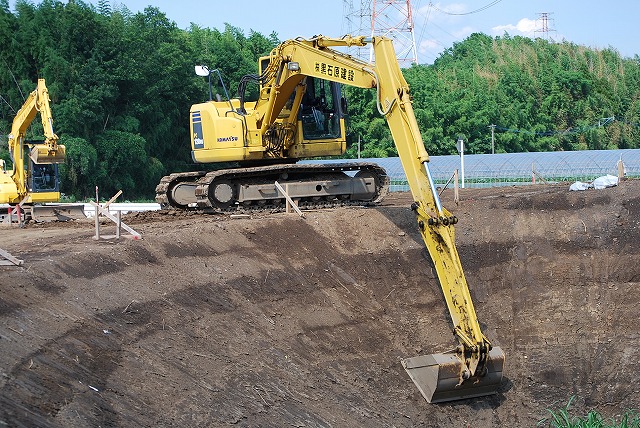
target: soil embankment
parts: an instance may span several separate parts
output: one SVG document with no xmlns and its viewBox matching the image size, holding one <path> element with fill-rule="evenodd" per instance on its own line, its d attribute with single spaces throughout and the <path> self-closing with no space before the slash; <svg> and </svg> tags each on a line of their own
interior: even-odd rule
<svg viewBox="0 0 640 428">
<path fill-rule="evenodd" d="M 13 427 L 54 426 L 311 426 L 356 427 L 533 426 L 547 415 L 546 408 L 562 406 L 575 394 L 577 411 L 594 408 L 609 417 L 640 405 L 638 306 L 640 302 L 640 182 L 627 181 L 615 188 L 574 193 L 565 186 L 530 186 L 494 189 L 463 189 L 458 207 L 445 191 L 444 204 L 459 217 L 457 245 L 485 334 L 506 352 L 505 379 L 498 395 L 438 405 L 427 404 L 402 369 L 400 358 L 447 350 L 455 346 L 444 301 L 415 225 L 408 194 L 392 194 L 377 208 L 347 208 L 307 213 L 305 219 L 283 213 L 240 219 L 216 216 L 145 214 L 127 215 L 125 221 L 143 235 L 143 240 L 93 241 L 92 223 L 28 225 L 25 229 L 0 229 L 1 246 L 26 262 L 21 268 L 0 267 L 0 423 Z"/>
</svg>

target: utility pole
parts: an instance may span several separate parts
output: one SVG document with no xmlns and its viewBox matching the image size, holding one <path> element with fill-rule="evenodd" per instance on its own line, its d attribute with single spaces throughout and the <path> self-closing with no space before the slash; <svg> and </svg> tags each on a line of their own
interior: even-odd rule
<svg viewBox="0 0 640 428">
<path fill-rule="evenodd" d="M 461 166 L 460 170 L 461 174 L 461 188 L 465 188 L 465 183 L 464 162 L 464 141 L 462 137 L 460 136 L 457 141 L 456 144 L 457 149 L 460 154 L 460 160 Z"/>
<path fill-rule="evenodd" d="M 494 154 L 495 152 L 494 132 L 496 126 L 496 125 L 493 124 L 489 126 L 491 129 L 491 153 Z"/>
</svg>

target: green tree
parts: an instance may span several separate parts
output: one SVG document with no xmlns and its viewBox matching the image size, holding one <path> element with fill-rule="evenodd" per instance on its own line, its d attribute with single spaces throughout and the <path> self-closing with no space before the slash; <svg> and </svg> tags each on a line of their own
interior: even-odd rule
<svg viewBox="0 0 640 428">
<path fill-rule="evenodd" d="M 69 196 L 73 195 L 76 199 L 81 200 L 93 195 L 96 184 L 104 178 L 106 174 L 104 170 L 98 168 L 98 155 L 96 149 L 83 138 L 75 137 L 71 137 L 64 135 L 60 139 L 60 143 L 65 145 L 67 158 L 65 163 L 60 165 L 61 187 L 61 191 Z"/>
<path fill-rule="evenodd" d="M 156 159 L 150 159 L 145 150 L 145 139 L 138 135 L 120 131 L 108 130 L 96 137 L 97 161 L 98 174 L 108 179 L 98 181 L 102 194 L 114 195 L 118 190 L 122 190 L 126 198 L 138 198 L 149 194 L 148 187 L 156 184 L 160 177 L 161 166 Z"/>
</svg>

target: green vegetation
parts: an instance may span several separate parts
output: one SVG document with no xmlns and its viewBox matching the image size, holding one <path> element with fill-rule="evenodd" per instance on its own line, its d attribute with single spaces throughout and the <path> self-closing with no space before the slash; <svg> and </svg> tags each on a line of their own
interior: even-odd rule
<svg viewBox="0 0 640 428">
<path fill-rule="evenodd" d="M 572 397 L 566 406 L 556 411 L 548 409 L 551 417 L 544 419 L 538 423 L 538 427 L 563 428 L 640 428 L 640 414 L 633 411 L 628 411 L 617 420 L 611 419 L 606 419 L 599 413 L 595 411 L 591 411 L 583 418 L 571 415 L 569 408 L 576 397 Z"/>
<path fill-rule="evenodd" d="M 491 125 L 495 125 L 495 152 L 508 152 L 636 148 L 640 145 L 640 57 L 622 58 L 614 49 L 596 50 L 566 42 L 555 44 L 542 39 L 506 36 L 493 38 L 483 34 L 474 34 L 444 52 L 431 66 L 415 65 L 403 71 L 413 94 L 415 112 L 428 152 L 433 155 L 456 154 L 455 141 L 459 135 L 464 135 L 467 153 L 491 153 Z M 373 96 L 358 89 L 348 88 L 351 111 L 357 115 L 352 121 L 353 133 L 364 141 L 362 157 L 376 157 L 396 154 L 389 134 L 376 112 Z M 358 149 L 351 147 L 354 155 Z"/>
<path fill-rule="evenodd" d="M 9 11 L 8 0 L 0 1 L 0 158 L 7 159 L 6 139 L 13 117 L 27 93 L 33 90 L 38 77 L 45 77 L 50 92 L 56 130 L 68 152 L 68 163 L 62 166 L 62 192 L 77 200 L 92 195 L 97 184 L 105 195 L 122 188 L 127 198 L 151 197 L 157 180 L 165 173 L 203 168 L 191 163 L 188 133 L 189 105 L 208 99 L 208 87 L 203 78 L 194 75 L 193 66 L 201 63 L 221 70 L 227 88 L 233 93 L 242 75 L 256 72 L 257 57 L 268 53 L 279 41 L 275 32 L 267 36 L 251 31 L 247 34 L 228 23 L 223 30 L 197 27 L 179 29 L 159 8 L 149 7 L 135 15 L 124 6 L 112 9 L 107 1 L 100 1 L 96 7 L 78 0 L 68 2 L 45 0 L 36 5 L 26 0 L 17 0 L 15 12 Z M 443 53 L 432 65 L 414 65 L 404 71 L 413 93 L 416 114 L 428 152 L 434 155 L 455 153 L 455 138 L 464 134 L 468 153 L 490 153 L 490 125 L 496 125 L 496 152 L 624 148 L 638 148 L 640 139 L 640 57 L 623 58 L 613 49 L 595 50 L 569 43 L 553 44 L 544 40 L 505 36 L 494 38 L 476 33 Z M 374 91 L 344 88 L 349 101 L 351 140 L 362 139 L 362 157 L 383 157 L 397 154 L 388 129 L 375 106 Z M 34 137 L 41 135 L 37 124 L 31 128 Z M 354 143 L 347 154 L 353 157 L 357 150 Z"/>
<path fill-rule="evenodd" d="M 124 5 L 113 11 L 105 0 L 96 8 L 81 1 L 66 2 L 46 0 L 37 5 L 24 0 L 17 0 L 15 13 L 10 12 L 7 0 L 0 0 L 0 141 L 0 157 L 8 159 L 5 135 L 9 133 L 14 115 L 40 76 L 45 78 L 50 94 L 56 132 L 67 147 L 68 162 L 61 166 L 62 192 L 79 200 L 94 194 L 96 184 L 103 194 L 112 194 L 121 188 L 128 199 L 151 197 L 156 184 L 164 173 L 192 169 L 188 134 L 190 105 L 208 98 L 208 85 L 192 70 L 196 63 L 222 68 L 226 86 L 234 87 L 242 75 L 255 72 L 258 57 L 270 51 L 279 42 L 274 35 L 267 37 L 251 32 L 247 38 L 240 30 L 229 25 L 222 31 L 191 27 L 188 31 L 180 29 L 157 8 L 148 6 L 142 13 L 132 14 Z M 43 135 L 38 121 L 31 128 L 34 139 Z"/>
</svg>

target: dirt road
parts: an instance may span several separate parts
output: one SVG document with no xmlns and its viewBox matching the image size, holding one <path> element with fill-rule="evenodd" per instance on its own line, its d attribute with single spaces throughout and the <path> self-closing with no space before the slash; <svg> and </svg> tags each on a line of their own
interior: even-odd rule
<svg viewBox="0 0 640 428">
<path fill-rule="evenodd" d="M 640 406 L 639 340 L 638 311 L 640 300 L 640 182 L 628 180 L 615 188 L 570 193 L 567 186 L 528 186 L 493 189 L 462 189 L 462 202 L 457 207 L 446 190 L 443 203 L 460 218 L 455 237 L 484 333 L 506 352 L 505 379 L 498 395 L 431 406 L 423 399 L 399 363 L 402 358 L 452 349 L 455 345 L 444 301 L 410 210 L 409 194 L 392 194 L 377 208 L 346 208 L 307 213 L 305 219 L 282 213 L 234 219 L 222 216 L 143 214 L 125 216 L 125 221 L 142 234 L 143 240 L 94 241 L 91 221 L 62 224 L 32 224 L 23 229 L 0 229 L 1 247 L 25 261 L 24 267 L 0 267 L 0 426 L 119 427 L 151 426 L 344 427 L 464 427 L 535 426 L 549 407 L 558 408 L 575 395 L 576 412 L 594 408 L 609 417 Z"/>
</svg>

